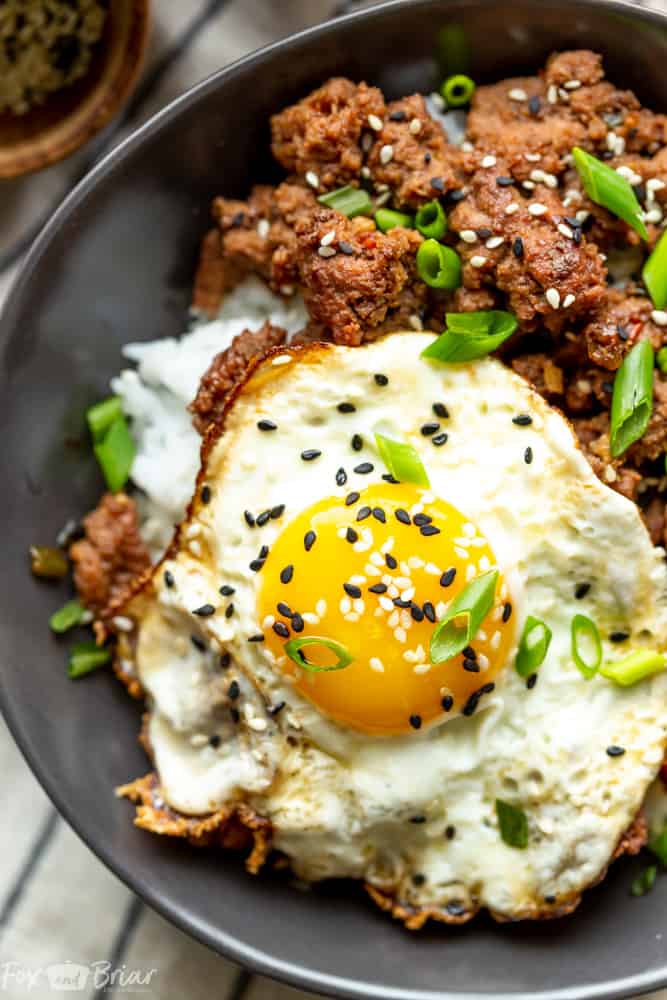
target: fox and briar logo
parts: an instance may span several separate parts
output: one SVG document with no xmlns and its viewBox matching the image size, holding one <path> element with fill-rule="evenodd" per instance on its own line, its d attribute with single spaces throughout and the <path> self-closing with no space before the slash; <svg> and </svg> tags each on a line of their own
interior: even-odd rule
<svg viewBox="0 0 667 1000">
<path fill-rule="evenodd" d="M 83 964 L 68 961 L 42 967 L 30 968 L 18 962 L 8 961 L 0 963 L 0 991 L 12 989 L 37 990 L 43 991 L 45 987 L 54 992 L 74 992 L 112 990 L 118 993 L 126 992 L 139 993 L 147 991 L 158 971 L 156 968 L 131 968 L 125 965 L 115 967 L 108 961 L 100 961 Z"/>
</svg>

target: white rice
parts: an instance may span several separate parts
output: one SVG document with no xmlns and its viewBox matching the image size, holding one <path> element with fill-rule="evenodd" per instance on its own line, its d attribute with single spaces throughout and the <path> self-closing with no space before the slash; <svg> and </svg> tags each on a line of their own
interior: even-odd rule
<svg viewBox="0 0 667 1000">
<path fill-rule="evenodd" d="M 193 329 L 178 338 L 166 338 L 144 343 L 130 343 L 123 348 L 123 355 L 137 366 L 123 371 L 111 381 L 112 391 L 121 398 L 123 410 L 132 420 L 132 433 L 138 447 L 131 473 L 132 479 L 145 496 L 140 499 L 144 537 L 156 551 L 168 543 L 175 523 L 180 520 L 191 497 L 199 465 L 200 438 L 192 425 L 192 417 L 186 407 L 195 397 L 200 379 L 215 355 L 229 346 L 233 338 L 246 328 L 257 329 L 267 320 L 286 329 L 291 336 L 304 327 L 308 315 L 299 296 L 286 301 L 271 293 L 261 281 L 253 278 L 244 282 L 227 297 L 215 320 L 208 322 L 196 321 Z"/>
</svg>

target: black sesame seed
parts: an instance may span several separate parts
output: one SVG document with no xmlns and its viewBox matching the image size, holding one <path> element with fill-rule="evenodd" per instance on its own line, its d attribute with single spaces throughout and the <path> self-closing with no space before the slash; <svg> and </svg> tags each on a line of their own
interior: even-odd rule
<svg viewBox="0 0 667 1000">
<path fill-rule="evenodd" d="M 482 686 L 479 690 L 481 694 L 489 694 L 495 690 L 495 683 L 491 682 L 488 682 Z"/>
<path fill-rule="evenodd" d="M 452 825 L 448 825 L 445 830 L 445 835 L 448 840 L 453 840 L 456 835 L 456 828 Z"/>
<path fill-rule="evenodd" d="M 292 618 L 292 611 L 290 607 L 286 603 L 282 602 L 277 602 L 277 611 L 283 616 L 288 618 Z"/>
<path fill-rule="evenodd" d="M 466 658 L 463 661 L 463 669 L 469 672 L 476 673 L 480 671 L 480 667 L 476 660 Z"/>
<path fill-rule="evenodd" d="M 288 638 L 290 634 L 288 627 L 282 622 L 278 621 L 273 624 L 272 627 L 273 631 L 280 637 L 284 638 Z"/>
<path fill-rule="evenodd" d="M 236 680 L 232 680 L 228 688 L 228 697 L 232 700 L 237 700 L 240 694 L 240 688 L 238 683 Z"/>
<path fill-rule="evenodd" d="M 235 588 L 229 585 L 224 585 L 219 588 L 219 593 L 223 596 L 227 597 L 233 595 L 235 592 Z"/>
<path fill-rule="evenodd" d="M 339 240 L 338 247 L 341 252 L 346 255 L 353 255 L 355 251 L 353 245 L 347 241 L 343 240 Z"/>
<path fill-rule="evenodd" d="M 240 714 L 236 708 L 232 707 L 230 710 L 230 714 L 231 718 L 234 723 L 238 723 L 240 718 Z"/>
<path fill-rule="evenodd" d="M 356 517 L 356 521 L 359 522 L 364 520 L 370 516 L 371 512 L 371 508 L 368 506 L 362 506 L 358 511 Z"/>
<path fill-rule="evenodd" d="M 531 425 L 533 421 L 531 416 L 527 414 L 520 414 L 512 418 L 512 423 L 518 426 L 527 426 Z"/>
<path fill-rule="evenodd" d="M 524 462 L 528 465 L 532 463 L 533 459 L 533 452 L 530 446 L 525 449 L 524 454 Z"/>
<path fill-rule="evenodd" d="M 447 913 L 453 916 L 462 916 L 466 913 L 464 905 L 457 901 L 451 901 L 446 904 Z"/>
<path fill-rule="evenodd" d="M 450 568 L 441 575 L 440 582 L 441 587 L 449 587 L 452 583 L 456 575 L 456 568 Z"/>
<path fill-rule="evenodd" d="M 257 425 L 258 429 L 265 432 L 274 431 L 277 429 L 277 424 L 273 421 L 266 419 L 258 421 Z"/>
<path fill-rule="evenodd" d="M 359 537 L 357 532 L 350 526 L 346 530 L 346 534 L 345 536 L 347 541 L 352 544 L 356 542 Z"/>
<path fill-rule="evenodd" d="M 629 338 L 629 332 L 625 326 L 621 324 L 617 324 L 616 330 L 618 337 L 623 341 L 627 341 Z"/>
<path fill-rule="evenodd" d="M 385 556 L 385 561 L 388 568 L 393 570 L 397 568 L 398 564 L 395 557 L 388 552 Z"/>
<path fill-rule="evenodd" d="M 386 593 L 387 589 L 387 585 L 383 583 L 378 583 L 369 587 L 369 592 L 376 594 L 382 594 Z"/>
<path fill-rule="evenodd" d="M 412 882 L 416 887 L 420 887 L 424 885 L 426 881 L 426 876 L 421 873 L 415 873 L 412 877 Z"/>
<path fill-rule="evenodd" d="M 411 714 L 409 720 L 410 726 L 416 730 L 420 729 L 422 724 L 422 719 L 420 715 L 416 714 Z"/>
<path fill-rule="evenodd" d="M 269 520 L 271 516 L 270 508 L 266 510 L 261 512 L 256 518 L 256 525 L 261 527 L 265 525 Z"/>
<path fill-rule="evenodd" d="M 220 668 L 224 670 L 228 668 L 231 662 L 231 656 L 229 652 L 224 652 L 220 657 L 219 664 Z"/>
<path fill-rule="evenodd" d="M 473 647 L 469 645 L 462 650 L 462 655 L 467 658 L 476 659 L 477 654 Z"/>
<path fill-rule="evenodd" d="M 288 584 L 293 578 L 294 568 L 292 564 L 290 564 L 283 568 L 280 573 L 280 582 L 284 584 Z"/>
<path fill-rule="evenodd" d="M 462 714 L 467 717 L 472 716 L 476 710 L 478 706 L 480 698 L 480 692 L 476 691 L 470 695 L 462 709 Z"/>
<path fill-rule="evenodd" d="M 249 527 L 255 527 L 255 519 L 253 515 L 250 511 L 246 510 L 244 513 L 244 518 L 246 522 Z"/>
<path fill-rule="evenodd" d="M 430 623 L 435 623 L 436 619 L 435 609 L 431 602 L 428 601 L 423 604 L 423 611 L 425 616 Z"/>
<path fill-rule="evenodd" d="M 368 462 L 364 462 L 355 467 L 353 471 L 358 474 L 364 475 L 369 474 L 373 471 L 374 467 L 372 463 Z"/>
<path fill-rule="evenodd" d="M 284 709 L 286 705 L 286 701 L 279 701 L 276 705 L 271 707 L 267 709 L 268 714 L 273 717 L 277 715 Z"/>
<path fill-rule="evenodd" d="M 356 599 L 361 597 L 361 590 L 359 586 L 352 584 L 348 582 L 343 583 L 343 588 L 346 594 L 351 598 Z"/>
<path fill-rule="evenodd" d="M 437 447 L 444 445 L 448 439 L 448 435 L 445 431 L 441 433 L 436 435 L 432 439 L 432 443 Z"/>
<path fill-rule="evenodd" d="M 261 634 L 256 634 L 249 637 L 247 641 L 254 643 L 259 643 L 264 642 L 265 636 Z"/>
<path fill-rule="evenodd" d="M 243 225 L 245 220 L 245 216 L 244 212 L 240 211 L 235 213 L 231 221 L 233 227 L 237 228 Z"/>
<path fill-rule="evenodd" d="M 511 186 L 515 183 L 513 178 L 509 176 L 500 176 L 496 178 L 496 184 L 501 187 L 507 187 Z"/>
<path fill-rule="evenodd" d="M 280 518 L 283 514 L 285 510 L 285 504 L 281 504 L 273 507 L 270 511 L 270 515 L 271 519 L 276 519 Z"/>
<path fill-rule="evenodd" d="M 493 230 L 487 227 L 482 227 L 476 230 L 477 236 L 481 239 L 485 239 L 489 238 L 493 236 Z"/>
<path fill-rule="evenodd" d="M 250 562 L 249 567 L 253 572 L 259 572 L 263 568 L 265 560 L 263 559 L 256 559 Z"/>
<path fill-rule="evenodd" d="M 502 618 L 502 622 L 505 623 L 510 619 L 512 612 L 512 606 L 510 602 L 506 602 L 503 607 Z"/>
<path fill-rule="evenodd" d="M 196 649 L 202 652 L 205 652 L 207 648 L 206 642 L 198 635 L 192 634 L 190 638 L 193 645 Z"/>
<path fill-rule="evenodd" d="M 385 513 L 383 509 L 378 507 L 372 508 L 372 515 L 374 519 L 381 523 L 386 523 L 386 517 Z"/>
<path fill-rule="evenodd" d="M 579 245 L 582 240 L 582 232 L 580 228 L 576 228 L 573 230 L 573 234 L 572 238 L 575 245 Z"/>
<path fill-rule="evenodd" d="M 299 613 L 295 613 L 292 617 L 291 622 L 293 631 L 296 633 L 301 633 L 304 629 L 304 621 L 302 617 Z"/>
<path fill-rule="evenodd" d="M 556 903 L 556 896 L 551 894 L 549 894 L 544 896 L 544 902 L 549 905 L 552 905 Z"/>
<path fill-rule="evenodd" d="M 454 698 L 450 695 L 445 695 L 441 701 L 441 705 L 444 711 L 448 712 L 452 709 L 454 702 Z"/>
<path fill-rule="evenodd" d="M 440 428 L 440 424 L 432 422 L 423 425 L 420 429 L 422 436 L 431 436 L 437 432 Z"/>
<path fill-rule="evenodd" d="M 269 553 L 269 547 L 266 545 L 262 545 L 258 554 L 258 558 L 262 560 L 266 559 Z"/>
<path fill-rule="evenodd" d="M 416 604 L 412 603 L 410 609 L 411 617 L 417 622 L 423 621 L 424 617 L 424 613 L 422 609 Z"/>
<path fill-rule="evenodd" d="M 394 598 L 393 601 L 394 606 L 400 609 L 406 609 L 411 608 L 413 602 L 399 598 Z"/>
<path fill-rule="evenodd" d="M 580 583 L 575 586 L 574 595 L 577 600 L 583 599 L 589 592 L 591 588 L 591 584 L 587 582 L 583 582 L 585 583 Z"/>
<path fill-rule="evenodd" d="M 193 610 L 191 613 L 199 617 L 209 617 L 215 614 L 215 608 L 211 603 L 207 603 Z"/>
<path fill-rule="evenodd" d="M 397 508 L 394 513 L 397 520 L 401 523 L 407 525 L 411 525 L 411 519 L 409 513 L 405 509 L 401 508 Z"/>
<path fill-rule="evenodd" d="M 347 474 L 344 468 L 341 467 L 337 470 L 335 478 L 336 484 L 339 486 L 344 486 L 347 482 Z"/>
<path fill-rule="evenodd" d="M 440 192 L 444 192 L 445 188 L 444 180 L 440 177 L 435 177 L 430 179 L 430 184 L 432 188 Z"/>
<path fill-rule="evenodd" d="M 537 96 L 532 96 L 529 100 L 528 104 L 528 108 L 531 115 L 535 116 L 540 113 L 541 107 L 541 99 Z"/>
<path fill-rule="evenodd" d="M 345 506 L 351 506 L 359 500 L 360 496 L 358 492 L 354 491 L 346 496 L 345 501 Z"/>
<path fill-rule="evenodd" d="M 410 817 L 409 821 L 414 824 L 420 825 L 426 823 L 426 816 L 422 814 L 418 814 Z"/>
<path fill-rule="evenodd" d="M 303 461 L 309 462 L 314 460 L 321 456 L 322 452 L 316 449 L 308 449 L 301 452 L 301 457 Z"/>
<path fill-rule="evenodd" d="M 625 754 L 626 750 L 622 747 L 617 745 L 611 745 L 606 748 L 606 752 L 608 756 L 613 757 L 619 757 Z"/>
<path fill-rule="evenodd" d="M 531 690 L 536 686 L 538 676 L 537 673 L 533 673 L 526 679 L 526 689 Z"/>
<path fill-rule="evenodd" d="M 425 164 L 427 165 L 431 162 L 432 156 L 432 155 L 429 150 L 428 151 L 424 153 L 424 155 L 423 159 Z"/>
<path fill-rule="evenodd" d="M 404 121 L 406 118 L 406 112 L 403 110 L 397 109 L 399 110 L 392 111 L 389 115 L 389 120 L 394 121 Z"/>
<path fill-rule="evenodd" d="M 304 547 L 306 552 L 309 552 L 312 548 L 316 540 L 316 534 L 313 530 L 309 530 L 304 537 Z"/>
<path fill-rule="evenodd" d="M 200 496 L 202 503 L 207 504 L 211 501 L 211 490 L 208 485 L 204 485 L 201 490 Z"/>
<path fill-rule="evenodd" d="M 230 603 L 225 610 L 225 618 L 228 619 L 232 617 L 234 613 L 234 604 Z"/>
<path fill-rule="evenodd" d="M 376 373 L 374 376 L 374 380 L 377 386 L 386 386 L 389 382 L 389 378 L 384 374 L 380 373 Z"/>
<path fill-rule="evenodd" d="M 604 392 L 610 394 L 613 392 L 613 383 L 606 380 L 601 382 L 601 387 Z"/>
<path fill-rule="evenodd" d="M 212 734 L 209 738 L 209 744 L 212 748 L 216 749 L 220 746 L 221 740 L 220 736 L 217 734 Z"/>
<path fill-rule="evenodd" d="M 172 573 L 168 570 L 166 570 L 163 577 L 166 587 L 171 589 L 174 585 L 174 578 Z"/>
<path fill-rule="evenodd" d="M 437 402 L 432 405 L 432 409 L 435 415 L 440 418 L 445 419 L 449 419 L 449 412 L 444 403 Z"/>
<path fill-rule="evenodd" d="M 431 523 L 433 518 L 429 515 L 422 513 L 417 513 L 413 518 L 413 522 L 416 526 L 420 527 Z"/>
<path fill-rule="evenodd" d="M 451 189 L 447 194 L 447 200 L 452 203 L 456 204 L 465 198 L 466 194 L 465 189 Z"/>
<path fill-rule="evenodd" d="M 358 434 L 354 434 L 351 440 L 351 446 L 353 450 L 358 452 L 362 449 L 363 445 L 363 441 L 362 437 Z"/>
<path fill-rule="evenodd" d="M 434 525 L 430 524 L 426 524 L 421 526 L 419 530 L 421 535 L 427 537 L 436 535 L 440 533 L 440 529 Z"/>
<path fill-rule="evenodd" d="M 391 484 L 399 484 L 399 480 L 397 480 L 391 473 L 387 473 L 382 475 L 382 480 Z"/>
<path fill-rule="evenodd" d="M 519 259 L 523 258 L 524 252 L 524 248 L 523 241 L 520 237 L 516 237 L 512 244 L 512 251 L 515 257 Z"/>
<path fill-rule="evenodd" d="M 343 402 L 338 404 L 337 408 L 339 412 L 344 414 L 356 412 L 356 407 L 351 403 L 347 402 Z"/>
<path fill-rule="evenodd" d="M 622 631 L 613 631 L 609 636 L 609 640 L 614 643 L 620 643 L 626 641 L 629 637 L 629 633 Z"/>
</svg>

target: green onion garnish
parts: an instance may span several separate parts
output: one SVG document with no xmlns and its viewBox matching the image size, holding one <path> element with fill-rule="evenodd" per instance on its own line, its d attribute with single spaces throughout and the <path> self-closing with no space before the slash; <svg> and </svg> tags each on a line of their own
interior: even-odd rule
<svg viewBox="0 0 667 1000">
<path fill-rule="evenodd" d="M 461 107 L 467 105 L 470 101 L 475 91 L 476 87 L 475 83 L 469 76 L 462 74 L 456 74 L 448 78 L 441 86 L 441 94 L 450 108 Z"/>
<path fill-rule="evenodd" d="M 87 409 L 86 417 L 89 428 L 94 441 L 97 442 L 101 440 L 116 420 L 123 417 L 120 398 L 115 395 Z"/>
<path fill-rule="evenodd" d="M 439 201 L 433 200 L 421 206 L 418 210 L 415 216 L 415 225 L 419 232 L 426 238 L 441 239 L 447 230 L 447 219 L 443 208 Z"/>
<path fill-rule="evenodd" d="M 381 457 L 391 475 L 400 482 L 408 482 L 427 487 L 431 486 L 427 473 L 416 450 L 409 444 L 393 440 L 376 432 L 375 437 L 378 450 Z"/>
<path fill-rule="evenodd" d="M 667 347 L 661 347 L 656 354 L 655 360 L 658 367 L 663 373 L 667 374 Z"/>
<path fill-rule="evenodd" d="M 642 273 L 643 281 L 650 295 L 656 309 L 662 310 L 667 304 L 667 232 L 663 232 L 654 249 L 644 265 Z"/>
<path fill-rule="evenodd" d="M 413 222 L 412 216 L 407 214 L 383 208 L 381 208 L 376 211 L 374 218 L 377 228 L 384 233 L 395 227 L 412 228 Z"/>
<path fill-rule="evenodd" d="M 310 672 L 326 672 L 343 669 L 353 662 L 353 657 L 343 645 L 331 639 L 315 636 L 303 636 L 293 638 L 286 642 L 284 648 L 287 655 L 300 667 Z M 318 666 L 309 662 L 301 651 L 303 647 L 314 646 L 325 648 L 334 653 L 339 658 L 336 662 L 327 666 Z"/>
<path fill-rule="evenodd" d="M 524 850 L 528 844 L 528 824 L 526 814 L 521 808 L 496 798 L 495 809 L 498 821 L 501 838 L 508 846 Z"/>
<path fill-rule="evenodd" d="M 439 243 L 434 239 L 427 239 L 419 246 L 416 259 L 418 275 L 429 287 L 452 290 L 459 287 L 461 283 L 461 260 L 454 250 Z"/>
<path fill-rule="evenodd" d="M 123 416 L 114 421 L 103 439 L 94 445 L 94 452 L 105 478 L 107 485 L 112 492 L 117 492 L 122 489 L 128 478 L 136 452 L 136 446 Z"/>
<path fill-rule="evenodd" d="M 452 601 L 445 615 L 437 625 L 432 634 L 430 642 L 430 661 L 435 664 L 448 660 L 459 653 L 471 642 L 493 605 L 499 573 L 496 569 L 485 573 L 472 580 Z"/>
<path fill-rule="evenodd" d="M 367 215 L 371 213 L 372 209 L 371 199 L 365 190 L 348 186 L 344 186 L 318 197 L 318 202 L 341 213 L 349 218 L 360 215 Z"/>
<path fill-rule="evenodd" d="M 447 329 L 422 352 L 421 357 L 449 363 L 463 363 L 482 357 L 494 350 L 513 334 L 517 326 L 516 317 L 511 313 L 500 311 L 480 311 L 474 312 L 446 314 Z"/>
<path fill-rule="evenodd" d="M 541 665 L 545 658 L 552 638 L 552 630 L 541 620 L 529 615 L 526 620 L 521 637 L 514 668 L 521 677 L 528 677 Z"/>
<path fill-rule="evenodd" d="M 75 679 L 91 672 L 108 663 L 111 658 L 110 650 L 97 646 L 94 642 L 90 641 L 73 646 L 70 651 L 68 674 L 70 678 Z"/>
<path fill-rule="evenodd" d="M 635 345 L 624 359 L 616 374 L 614 381 L 610 421 L 610 454 L 615 458 L 624 453 L 629 446 L 643 435 L 648 425 L 652 410 L 654 353 L 651 344 L 643 339 Z"/>
<path fill-rule="evenodd" d="M 586 680 L 591 679 L 597 672 L 602 661 L 602 648 L 600 636 L 598 629 L 594 622 L 585 615 L 578 614 L 573 617 L 571 624 L 571 653 L 577 667 Z"/>
<path fill-rule="evenodd" d="M 657 865 L 649 865 L 633 881 L 631 887 L 631 894 L 636 897 L 643 896 L 652 889 L 655 883 L 657 875 Z"/>
<path fill-rule="evenodd" d="M 664 654 L 649 649 L 639 649 L 620 659 L 606 665 L 600 670 L 601 675 L 624 687 L 631 686 L 645 678 L 664 670 L 667 665 L 667 660 Z"/>
<path fill-rule="evenodd" d="M 663 866 L 667 866 L 667 825 L 659 833 L 652 836 L 649 840 L 647 846 L 650 851 L 657 857 Z"/>
<path fill-rule="evenodd" d="M 572 152 L 575 165 L 586 193 L 593 202 L 606 208 L 633 228 L 644 239 L 648 239 L 648 233 L 642 218 L 641 208 L 634 192 L 627 179 L 606 164 L 578 147 L 573 147 Z"/>
<path fill-rule="evenodd" d="M 85 610 L 78 600 L 73 600 L 68 602 L 51 616 L 49 620 L 50 627 L 55 633 L 62 634 L 80 623 L 85 614 Z"/>
</svg>

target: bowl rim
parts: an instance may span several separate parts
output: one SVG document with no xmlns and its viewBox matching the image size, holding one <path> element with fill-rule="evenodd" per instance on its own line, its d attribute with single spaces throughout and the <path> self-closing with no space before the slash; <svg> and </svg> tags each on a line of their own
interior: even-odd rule
<svg viewBox="0 0 667 1000">
<path fill-rule="evenodd" d="M 194 939 L 253 973 L 269 977 L 295 988 L 317 992 L 321 995 L 359 1000 L 489 1000 L 492 995 L 500 1000 L 619 1000 L 667 987 L 667 958 L 662 968 L 595 985 L 581 983 L 561 988 L 529 992 L 465 993 L 425 989 L 397 989 L 316 971 L 296 962 L 279 959 L 267 952 L 241 941 L 220 927 L 213 928 L 190 913 L 183 913 L 163 895 L 161 888 L 149 882 L 102 842 L 97 842 L 85 832 L 74 811 L 60 795 L 59 787 L 43 773 L 38 753 L 31 750 L 29 741 L 23 734 L 4 688 L 0 683 L 0 710 L 15 741 L 33 773 L 61 815 L 84 843 L 124 884 L 150 907 Z M 379 13 L 409 6 L 441 8 L 443 0 L 380 0 L 370 6 L 325 21 L 254 50 L 204 78 L 153 115 L 103 157 L 63 200 L 32 244 L 15 277 L 0 313 L 0 349 L 6 348 L 3 331 L 18 308 L 24 292 L 51 240 L 91 191 L 119 164 L 147 139 L 157 134 L 175 115 L 246 70 L 249 65 L 259 66 L 282 48 L 283 53 L 337 30 L 338 26 L 373 18 Z M 574 10 L 584 8 L 621 14 L 646 24 L 667 27 L 667 12 L 637 6 L 632 0 L 544 0 L 551 6 Z M 466 0 L 450 0 L 452 8 L 465 5 Z M 497 0 L 475 0 L 481 4 L 493 5 Z"/>
</svg>

